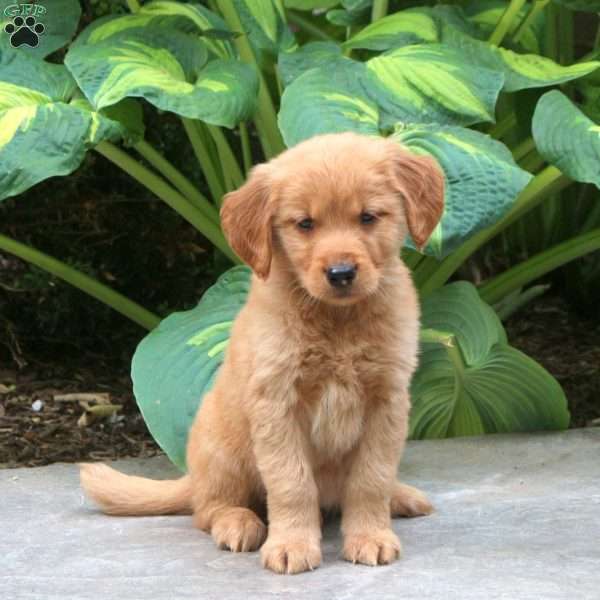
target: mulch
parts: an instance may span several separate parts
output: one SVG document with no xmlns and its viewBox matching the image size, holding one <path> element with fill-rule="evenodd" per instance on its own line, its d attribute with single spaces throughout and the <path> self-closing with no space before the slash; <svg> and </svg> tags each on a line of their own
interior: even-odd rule
<svg viewBox="0 0 600 600">
<path fill-rule="evenodd" d="M 78 363 L 72 360 L 67 364 L 58 360 L 41 363 L 29 359 L 29 365 L 19 370 L 0 369 L 0 467 L 41 466 L 56 462 L 72 462 L 92 460 L 112 460 L 125 457 L 149 457 L 162 453 L 149 434 L 133 398 L 127 363 L 116 368 L 114 362 L 104 362 L 95 355 L 93 361 L 83 355 Z M 556 377 L 565 389 L 572 415 L 571 427 L 600 425 L 600 323 L 577 316 L 556 296 L 538 301 L 510 319 L 507 329 L 512 344 L 536 359 Z M 99 404 L 113 406 L 108 416 L 100 416 L 90 421 L 89 407 Z M 92 400 L 83 400 L 71 394 L 93 394 Z"/>
<path fill-rule="evenodd" d="M 513 316 L 507 324 L 507 332 L 511 344 L 535 359 L 554 375 L 562 386 L 566 394 L 571 414 L 571 427 L 600 426 L 600 314 L 594 319 L 581 316 L 559 296 L 548 296 L 533 303 L 523 311 Z"/>
<path fill-rule="evenodd" d="M 93 368 L 53 365 L 28 367 L 20 372 L 0 370 L 0 467 L 41 466 L 56 462 L 107 461 L 125 457 L 149 457 L 162 453 L 148 432 L 133 398 L 130 379 L 126 373 L 109 376 L 101 363 L 96 363 Z M 106 416 L 95 417 L 87 408 L 107 403 L 115 411 Z"/>
</svg>

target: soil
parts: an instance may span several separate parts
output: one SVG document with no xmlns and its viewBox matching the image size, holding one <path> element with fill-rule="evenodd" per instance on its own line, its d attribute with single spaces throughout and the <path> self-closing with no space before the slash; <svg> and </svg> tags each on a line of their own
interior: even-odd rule
<svg viewBox="0 0 600 600">
<path fill-rule="evenodd" d="M 536 360 L 548 370 L 561 384 L 566 394 L 571 415 L 571 427 L 600 426 L 600 319 L 583 317 L 558 296 L 550 296 L 539 300 L 511 318 L 507 324 L 507 333 L 511 344 Z"/>
<path fill-rule="evenodd" d="M 108 461 L 123 457 L 150 457 L 162 452 L 150 436 L 132 395 L 131 384 L 125 365 L 119 370 L 96 359 L 92 365 L 30 364 L 21 371 L 0 370 L 0 467 L 40 466 L 58 462 L 70 462 L 102 460 Z M 91 423 L 92 415 L 84 408 L 98 405 L 97 399 L 119 409 L 108 417 L 97 417 Z"/>
<path fill-rule="evenodd" d="M 50 362 L 42 363 L 29 359 L 29 365 L 20 370 L 0 370 L 0 467 L 39 466 L 59 461 L 112 460 L 124 457 L 149 457 L 161 452 L 149 434 L 134 401 L 128 370 L 128 361 L 87 353 L 78 363 L 71 361 L 68 365 Z M 540 362 L 559 380 L 565 390 L 572 415 L 571 427 L 580 427 L 600 424 L 600 322 L 578 317 L 569 311 L 564 301 L 556 296 L 539 300 L 512 318 L 506 326 L 512 344 Z M 123 406 L 110 417 L 104 417 L 88 424 L 81 423 L 81 417 L 86 411 L 73 393 L 108 394 L 108 402 Z M 67 400 L 59 399 L 67 394 Z"/>
</svg>

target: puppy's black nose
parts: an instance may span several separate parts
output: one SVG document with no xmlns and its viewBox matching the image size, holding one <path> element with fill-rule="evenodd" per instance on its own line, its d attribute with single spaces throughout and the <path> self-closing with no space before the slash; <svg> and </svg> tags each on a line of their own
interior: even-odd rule
<svg viewBox="0 0 600 600">
<path fill-rule="evenodd" d="M 346 287 L 351 285 L 356 276 L 356 265 L 345 263 L 338 264 L 335 264 L 327 268 L 326 274 L 329 282 L 333 287 L 339 288 Z"/>
</svg>

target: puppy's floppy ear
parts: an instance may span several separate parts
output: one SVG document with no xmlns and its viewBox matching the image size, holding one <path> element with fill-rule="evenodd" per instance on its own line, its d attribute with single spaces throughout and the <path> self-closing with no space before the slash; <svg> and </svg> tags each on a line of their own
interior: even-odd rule
<svg viewBox="0 0 600 600">
<path fill-rule="evenodd" d="M 269 171 L 267 165 L 259 165 L 252 170 L 246 183 L 239 189 L 226 195 L 220 212 L 222 229 L 229 243 L 238 256 L 251 267 L 260 278 L 265 279 L 269 274 L 272 255 L 272 219 L 274 215 L 274 201 L 272 197 L 269 176 Z"/>
<path fill-rule="evenodd" d="M 418 249 L 422 249 L 440 220 L 444 210 L 444 175 L 437 162 L 432 157 L 413 154 L 402 148 L 397 144 L 392 142 L 392 178 L 395 188 L 402 196 L 407 223 L 410 234 Z"/>
</svg>

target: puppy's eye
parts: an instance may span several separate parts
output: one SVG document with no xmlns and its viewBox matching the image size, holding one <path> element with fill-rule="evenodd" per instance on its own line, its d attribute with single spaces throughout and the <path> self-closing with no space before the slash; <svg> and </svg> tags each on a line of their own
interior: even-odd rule
<svg viewBox="0 0 600 600">
<path fill-rule="evenodd" d="M 312 230 L 314 226 L 314 223 L 313 219 L 309 218 L 305 218 L 297 223 L 297 227 L 300 229 L 305 230 L 305 231 Z"/>
<path fill-rule="evenodd" d="M 361 224 L 371 224 L 375 222 L 377 218 L 374 214 L 364 211 L 363 211 L 360 216 L 360 220 Z"/>
</svg>

